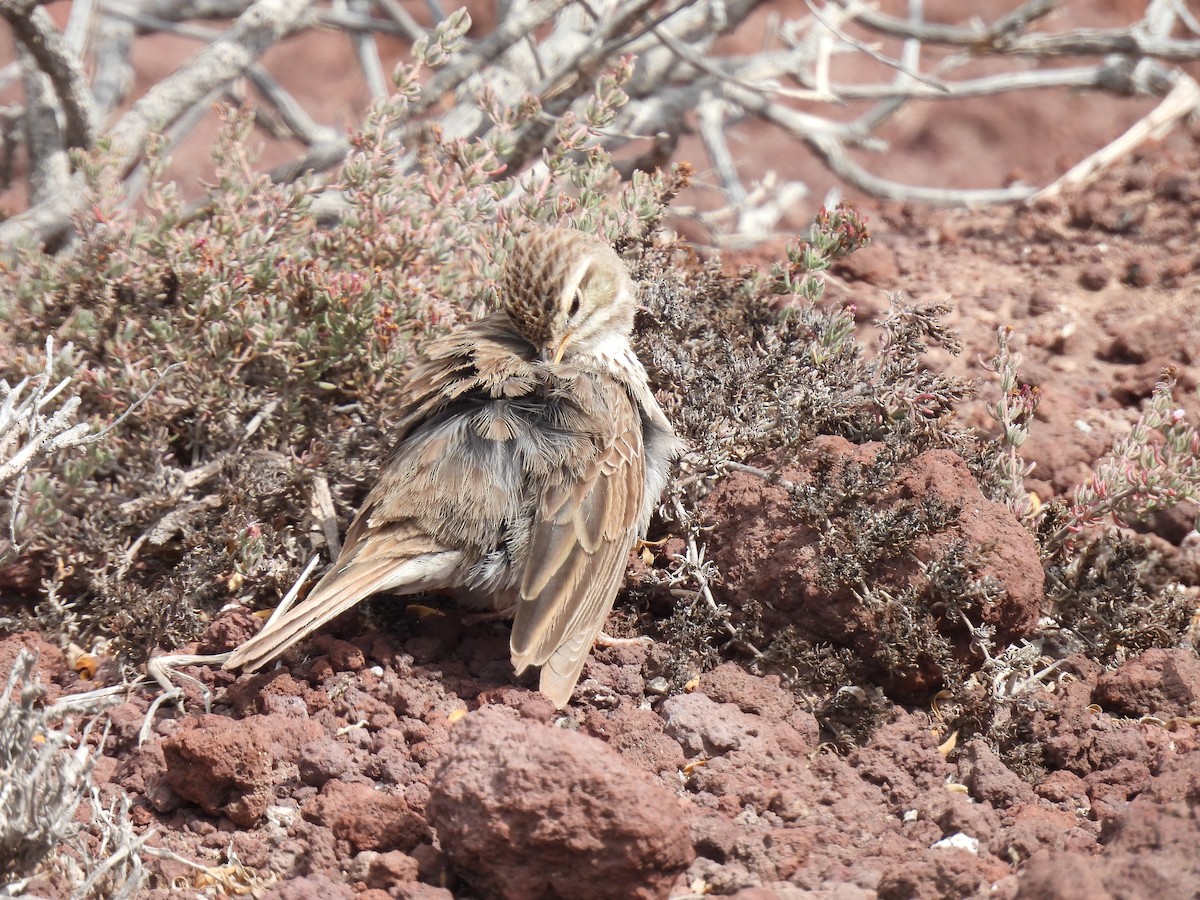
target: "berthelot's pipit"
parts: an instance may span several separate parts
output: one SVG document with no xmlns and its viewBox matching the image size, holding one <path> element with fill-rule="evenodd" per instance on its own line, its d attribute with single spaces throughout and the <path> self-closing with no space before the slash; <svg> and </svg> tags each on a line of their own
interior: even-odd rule
<svg viewBox="0 0 1200 900">
<path fill-rule="evenodd" d="M 650 389 L 645 371 L 629 342 L 635 311 L 634 286 L 621 260 L 605 242 L 574 229 L 535 231 L 519 240 L 511 254 L 501 284 L 503 308 L 431 343 L 405 389 L 395 448 L 351 525 L 338 560 L 304 600 L 235 650 L 224 667 L 255 670 L 373 593 L 447 592 L 468 610 L 512 615 L 511 659 L 518 674 L 529 666 L 541 666 L 539 689 L 559 707 L 566 705 L 623 580 L 629 550 L 646 531 L 679 445 L 672 428 Z"/>
</svg>

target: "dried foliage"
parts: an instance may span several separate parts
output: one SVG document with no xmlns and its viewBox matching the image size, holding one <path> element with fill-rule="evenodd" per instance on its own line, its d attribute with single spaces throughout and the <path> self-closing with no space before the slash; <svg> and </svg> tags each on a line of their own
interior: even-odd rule
<svg viewBox="0 0 1200 900">
<path fill-rule="evenodd" d="M 991 368 L 999 377 L 999 398 L 987 409 L 1000 428 L 999 444 L 990 487 L 1009 507 L 1018 518 L 1025 520 L 1032 515 L 1032 502 L 1023 482 L 1033 472 L 1033 465 L 1025 462 L 1020 455 L 1020 449 L 1028 438 L 1029 428 L 1040 399 L 1038 387 L 1020 384 L 1019 371 L 1023 356 L 1012 348 L 1013 330 L 1005 325 L 997 331 L 997 353 L 991 362 Z"/>
<path fill-rule="evenodd" d="M 0 772 L 5 773 L 0 789 L 0 878 L 9 879 L 30 872 L 59 844 L 76 833 L 75 812 L 86 791 L 90 764 L 86 748 L 72 754 L 65 752 L 66 735 L 50 728 L 38 702 L 43 693 L 31 676 L 34 663 L 32 654 L 23 653 L 14 665 L 0 700 Z"/>
<path fill-rule="evenodd" d="M 894 450 L 897 461 L 933 447 L 967 448 L 977 442 L 973 435 L 951 421 L 952 407 L 970 391 L 966 382 L 924 369 L 920 356 L 931 341 L 957 353 L 957 341 L 940 325 L 941 306 L 913 307 L 898 302 L 880 324 L 880 347 L 873 355 L 856 337 L 853 310 L 818 306 L 822 283 L 819 276 L 833 260 L 864 245 L 870 239 L 864 222 L 847 205 L 820 215 L 808 240 L 788 247 L 788 261 L 765 276 L 753 270 L 734 277 L 711 265 L 698 273 L 658 264 L 645 302 L 662 331 L 648 346 L 650 358 L 663 375 L 663 384 L 680 397 L 672 417 L 693 448 L 692 464 L 706 477 L 719 476 L 727 463 L 769 454 L 782 467 L 790 454 L 819 434 L 840 435 L 856 443 L 880 440 Z M 705 398 L 702 403 L 686 402 L 686 398 Z"/>
<path fill-rule="evenodd" d="M 1094 527 L 1099 500 L 1112 497 L 1130 505 L 1126 517 L 1194 496 L 1195 432 L 1171 401 L 1171 384 L 1162 383 L 1136 427 L 1122 440 L 1096 474 L 1112 486 L 1081 490 L 1074 509 L 1033 505 L 1022 483 L 1030 470 L 1019 454 L 1032 422 L 1038 394 L 1021 382 L 1009 331 L 1001 332 L 993 366 L 1001 381 L 1001 398 L 990 408 L 1001 428 L 992 442 L 961 425 L 954 416 L 971 386 L 926 368 L 923 353 L 932 344 L 956 353 L 958 341 L 939 324 L 940 307 L 913 308 L 898 301 L 879 323 L 879 343 L 870 348 L 856 332 L 851 311 L 819 305 L 821 274 L 835 255 L 855 250 L 868 239 L 866 225 L 847 207 L 819 216 L 808 239 L 789 248 L 788 259 L 769 273 L 730 273 L 712 265 L 685 269 L 660 250 L 646 254 L 641 275 L 648 280 L 645 350 L 662 376 L 660 387 L 674 402 L 670 413 L 691 446 L 669 510 L 686 544 L 652 580 L 668 590 L 677 606 L 649 605 L 667 616 L 657 627 L 672 648 L 677 684 L 720 660 L 713 643 L 765 670 L 780 671 L 810 700 L 833 741 L 843 747 L 866 738 L 891 708 L 883 692 L 917 670 L 940 672 L 946 726 L 981 734 L 996 728 L 997 745 L 1008 757 L 1029 750 L 1008 729 L 1053 660 L 1077 650 L 1110 665 L 1147 646 L 1178 646 L 1188 624 L 1189 596 L 1172 583 L 1163 559 L 1131 539 L 1092 529 L 1089 540 L 1067 547 L 1056 536 Z M 734 610 L 722 602 L 721 573 L 707 556 L 708 531 L 722 523 L 701 520 L 696 513 L 707 490 L 729 471 L 748 472 L 788 489 L 796 528 L 812 530 L 821 590 L 830 597 L 851 589 L 877 626 L 878 641 L 866 648 L 817 640 L 800 622 L 781 631 L 763 627 L 755 604 Z M 997 602 L 999 585 L 979 575 L 980 561 L 960 542 L 950 542 L 939 559 L 920 565 L 925 585 L 921 590 L 892 583 L 888 573 L 915 561 L 914 546 L 923 536 L 941 534 L 957 520 L 958 510 L 929 500 L 880 509 L 873 501 L 894 479 L 898 466 L 929 449 L 951 449 L 967 462 L 986 495 L 1005 503 L 1038 537 L 1048 564 L 1047 629 L 1028 640 L 1004 644 L 977 613 Z M 837 435 L 857 444 L 880 442 L 884 449 L 869 466 L 818 460 L 808 482 L 791 484 L 781 475 L 819 435 Z M 963 663 L 962 646 L 970 645 L 974 664 Z"/>
<path fill-rule="evenodd" d="M 1070 535 L 1095 527 L 1109 517 L 1118 525 L 1131 525 L 1151 513 L 1187 502 L 1194 510 L 1200 502 L 1200 428 L 1188 421 L 1186 412 L 1174 399 L 1175 373 L 1168 371 L 1163 374 L 1132 428 L 1114 443 L 1110 455 L 1099 464 L 1089 482 L 1077 488 L 1064 523 L 1047 540 L 1054 549 Z"/>
<path fill-rule="evenodd" d="M 140 851 L 149 833 L 135 837 L 128 816 L 128 801 L 122 798 L 111 810 L 105 808 L 90 777 L 99 754 L 89 743 L 95 719 L 84 728 L 77 747 L 71 750 L 62 712 L 44 706 L 44 691 L 33 675 L 35 657 L 27 651 L 20 651 L 0 697 L 0 837 L 0 896 L 22 896 L 26 877 L 48 866 L 59 871 L 72 887 L 72 900 L 95 897 L 132 898 L 143 879 Z M 88 829 L 96 835 L 95 851 L 74 840 L 86 828 L 76 820 L 76 810 L 85 798 L 90 800 L 92 816 Z"/>
<path fill-rule="evenodd" d="M 1170 578 L 1170 571 L 1160 552 L 1134 537 L 1110 530 L 1090 537 L 1064 563 L 1049 566 L 1048 607 L 1056 626 L 1051 634 L 1061 653 L 1078 652 L 1111 667 L 1148 648 L 1179 646 L 1195 611 L 1195 598 Z"/>
</svg>

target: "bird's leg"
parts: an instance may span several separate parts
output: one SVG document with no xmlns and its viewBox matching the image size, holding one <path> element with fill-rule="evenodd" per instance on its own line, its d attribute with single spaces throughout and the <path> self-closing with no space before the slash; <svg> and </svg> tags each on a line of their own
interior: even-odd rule
<svg viewBox="0 0 1200 900">
<path fill-rule="evenodd" d="M 670 535 L 653 541 L 638 538 L 632 549 L 636 552 L 647 548 L 658 549 L 662 547 L 671 539 Z"/>
<path fill-rule="evenodd" d="M 462 605 L 478 609 L 481 604 L 471 594 L 459 598 L 460 620 L 464 626 L 469 627 L 479 623 L 513 619 L 521 601 L 515 591 L 505 591 L 492 595 L 488 603 L 489 609 L 477 612 L 461 612 Z"/>
<path fill-rule="evenodd" d="M 670 536 L 666 536 L 655 541 L 649 541 L 639 538 L 633 545 L 632 550 L 639 555 L 644 565 L 648 567 L 653 566 L 655 556 L 655 552 L 659 550 L 670 540 Z"/>
<path fill-rule="evenodd" d="M 204 655 L 190 654 L 171 654 L 153 658 L 147 662 L 147 674 L 152 678 L 168 693 L 179 690 L 173 679 L 190 684 L 201 692 L 206 706 L 206 712 L 210 712 L 211 700 L 211 691 L 197 678 L 176 670 L 183 666 L 200 665 L 220 666 L 230 656 L 230 652 Z"/>
<path fill-rule="evenodd" d="M 461 613 L 459 617 L 464 626 L 470 627 L 481 623 L 512 619 L 515 611 L 515 607 L 506 609 L 475 613 Z"/>
<path fill-rule="evenodd" d="M 176 681 L 189 684 L 199 690 L 203 698 L 206 712 L 211 712 L 211 691 L 200 680 L 177 670 L 181 667 L 193 665 L 208 665 L 219 667 L 232 655 L 232 651 L 212 655 L 173 654 L 152 658 L 146 663 L 147 675 L 161 687 L 163 692 L 151 704 L 139 733 L 139 745 L 148 739 L 156 712 L 163 703 L 172 700 L 177 701 L 180 713 L 185 713 L 183 688 L 176 685 Z M 268 620 L 268 625 L 285 614 L 295 601 L 300 589 L 316 566 L 320 556 L 314 554 L 309 560 L 305 568 Z"/>
<path fill-rule="evenodd" d="M 607 647 L 636 646 L 640 645 L 649 646 L 655 642 L 649 636 L 641 636 L 626 638 L 614 637 L 602 631 L 595 637 L 594 646 Z M 631 550 L 639 553 L 646 565 L 651 565 L 653 561 L 653 551 L 661 548 L 670 540 L 670 536 L 653 541 L 649 541 L 638 538 Z"/>
</svg>

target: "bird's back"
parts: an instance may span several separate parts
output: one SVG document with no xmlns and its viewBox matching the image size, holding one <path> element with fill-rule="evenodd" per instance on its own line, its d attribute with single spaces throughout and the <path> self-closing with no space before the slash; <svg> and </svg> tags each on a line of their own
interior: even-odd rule
<svg viewBox="0 0 1200 900">
<path fill-rule="evenodd" d="M 485 595 L 511 593 L 521 578 L 512 561 L 523 556 L 539 501 L 550 485 L 575 483 L 603 450 L 616 404 L 631 407 L 628 392 L 604 391 L 597 377 L 576 372 L 569 389 L 534 353 L 501 312 L 481 319 L 428 347 L 425 361 L 414 371 L 409 392 L 410 402 L 402 412 L 395 448 L 349 530 L 339 562 L 353 558 L 363 537 L 398 528 L 426 533 L 440 545 L 462 551 L 465 563 L 457 584 L 446 586 L 472 592 L 471 606 L 511 604 L 511 598 L 491 602 Z"/>
</svg>

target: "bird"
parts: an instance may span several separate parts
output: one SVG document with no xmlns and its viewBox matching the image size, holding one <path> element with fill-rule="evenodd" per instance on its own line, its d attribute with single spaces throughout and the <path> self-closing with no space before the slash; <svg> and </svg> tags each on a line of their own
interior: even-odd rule
<svg viewBox="0 0 1200 900">
<path fill-rule="evenodd" d="M 393 449 L 348 530 L 339 556 L 305 599 L 237 647 L 224 663 L 224 669 L 257 670 L 371 594 L 448 593 L 463 610 L 512 619 L 509 648 L 515 673 L 539 666 L 539 690 L 560 709 L 566 706 L 624 579 L 629 551 L 644 537 L 682 444 L 651 388 L 646 371 L 630 343 L 637 306 L 635 285 L 620 256 L 603 239 L 572 227 L 542 227 L 518 237 L 504 262 L 497 310 L 429 342 L 401 394 Z"/>
</svg>

